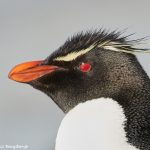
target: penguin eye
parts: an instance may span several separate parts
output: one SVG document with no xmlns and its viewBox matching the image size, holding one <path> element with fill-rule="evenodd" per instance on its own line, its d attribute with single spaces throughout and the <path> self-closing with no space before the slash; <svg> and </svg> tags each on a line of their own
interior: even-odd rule
<svg viewBox="0 0 150 150">
<path fill-rule="evenodd" d="M 79 67 L 80 71 L 85 72 L 87 72 L 91 70 L 91 65 L 88 63 L 82 63 Z"/>
</svg>

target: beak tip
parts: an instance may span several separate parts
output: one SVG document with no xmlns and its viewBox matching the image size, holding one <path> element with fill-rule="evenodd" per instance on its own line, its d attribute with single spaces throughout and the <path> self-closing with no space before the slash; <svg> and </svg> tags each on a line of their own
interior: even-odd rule
<svg viewBox="0 0 150 150">
<path fill-rule="evenodd" d="M 15 80 L 13 79 L 14 69 L 16 67 L 14 67 L 9 71 L 8 76 L 8 78 L 12 80 Z"/>
<path fill-rule="evenodd" d="M 8 78 L 11 79 L 12 79 L 12 74 L 11 70 L 8 74 Z"/>
<path fill-rule="evenodd" d="M 9 72 L 8 77 L 8 79 L 15 81 L 16 81 L 13 77 L 13 73 Z"/>
</svg>

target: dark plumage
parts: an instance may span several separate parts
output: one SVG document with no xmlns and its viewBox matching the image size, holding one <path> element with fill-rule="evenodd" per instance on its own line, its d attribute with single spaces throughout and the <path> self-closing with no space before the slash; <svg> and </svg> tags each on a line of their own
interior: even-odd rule
<svg viewBox="0 0 150 150">
<path fill-rule="evenodd" d="M 128 142 L 141 149 L 142 150 L 150 150 L 150 80 L 148 76 L 145 72 L 133 52 L 139 51 L 141 50 L 133 47 L 141 40 L 128 41 L 126 37 L 121 37 L 121 32 L 113 32 L 109 33 L 101 30 L 97 32 L 90 32 L 78 34 L 65 42 L 66 43 L 62 46 L 43 61 L 40 65 L 51 65 L 58 66 L 64 69 L 57 70 L 49 74 L 47 74 L 27 83 L 33 86 L 33 87 L 42 91 L 52 98 L 53 101 L 65 112 L 67 112 L 74 107 L 79 103 L 101 97 L 109 97 L 114 99 L 123 107 L 126 118 L 127 116 L 127 120 L 125 123 L 125 129 L 127 134 Z M 91 44 L 95 46 L 88 52 L 76 58 L 71 61 L 55 61 L 54 59 L 61 56 L 65 56 L 69 53 L 78 52 L 91 46 Z M 80 71 L 79 67 L 82 62 L 88 62 L 92 67 L 90 71 L 85 73 Z M 144 49 L 140 51 L 147 51 L 148 50 Z"/>
</svg>

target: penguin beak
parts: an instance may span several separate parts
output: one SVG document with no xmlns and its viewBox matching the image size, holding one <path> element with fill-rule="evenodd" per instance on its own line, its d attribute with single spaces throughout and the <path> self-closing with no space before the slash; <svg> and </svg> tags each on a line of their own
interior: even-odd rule
<svg viewBox="0 0 150 150">
<path fill-rule="evenodd" d="M 18 65 L 13 68 L 10 72 L 8 76 L 9 78 L 18 82 L 21 82 L 26 83 L 37 79 L 47 74 L 49 74 L 53 72 L 58 69 L 60 68 L 58 66 L 50 65 L 43 65 L 42 62 L 44 61 L 32 61 L 30 62 L 26 62 Z"/>
</svg>

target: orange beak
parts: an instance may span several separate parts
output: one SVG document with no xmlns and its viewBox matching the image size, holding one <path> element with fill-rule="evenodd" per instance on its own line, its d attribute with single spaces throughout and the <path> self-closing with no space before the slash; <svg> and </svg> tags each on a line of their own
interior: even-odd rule
<svg viewBox="0 0 150 150">
<path fill-rule="evenodd" d="M 18 65 L 13 68 L 10 72 L 8 76 L 9 78 L 18 82 L 21 82 L 26 83 L 32 81 L 41 77 L 47 74 L 49 74 L 53 72 L 60 67 L 49 65 L 42 65 L 40 64 L 44 61 L 32 61 L 30 62 L 26 62 Z"/>
</svg>

